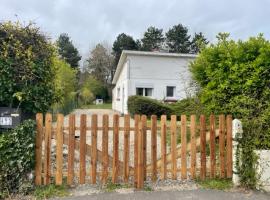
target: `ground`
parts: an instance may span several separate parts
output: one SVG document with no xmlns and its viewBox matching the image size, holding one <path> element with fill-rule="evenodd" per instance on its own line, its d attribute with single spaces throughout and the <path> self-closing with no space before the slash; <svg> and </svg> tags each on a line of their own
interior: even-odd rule
<svg viewBox="0 0 270 200">
<path fill-rule="evenodd" d="M 240 200 L 244 199 L 249 200 L 249 199 L 264 200 L 269 200 L 270 196 L 266 194 L 259 192 L 238 192 L 240 191 L 234 192 L 225 192 L 227 191 L 210 190 L 198 189 L 196 190 L 171 191 L 159 191 L 151 192 L 139 191 L 135 192 L 131 191 L 130 193 L 121 193 L 113 192 L 97 194 L 83 196 L 71 197 L 61 198 L 64 200 L 74 199 L 75 200 L 95 200 L 99 199 L 106 200 L 122 200 L 127 199 L 142 200 L 140 199 L 149 200 L 179 200 L 177 199 L 186 200 L 190 199 L 197 200 Z"/>
</svg>

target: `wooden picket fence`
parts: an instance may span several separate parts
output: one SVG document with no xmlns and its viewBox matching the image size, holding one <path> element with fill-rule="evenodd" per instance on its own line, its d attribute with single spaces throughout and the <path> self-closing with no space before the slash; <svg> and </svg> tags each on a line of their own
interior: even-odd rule
<svg viewBox="0 0 270 200">
<path fill-rule="evenodd" d="M 180 122 L 175 115 L 170 116 L 170 121 L 165 115 L 161 116 L 160 122 L 154 114 L 148 122 L 146 115 L 134 115 L 134 125 L 131 125 L 131 119 L 129 115 L 124 115 L 124 125 L 120 126 L 119 120 L 120 116 L 116 114 L 112 117 L 113 124 L 110 126 L 108 114 L 102 116 L 102 125 L 98 126 L 98 116 L 95 114 L 88 116 L 84 114 L 80 115 L 80 127 L 75 126 L 75 114 L 69 115 L 68 126 L 64 126 L 64 117 L 61 113 L 57 115 L 57 122 L 53 123 L 51 114 L 48 112 L 43 120 L 43 114 L 39 113 L 36 116 L 37 127 L 36 144 L 35 185 L 50 184 L 53 180 L 56 185 L 62 185 L 64 177 L 67 177 L 67 184 L 71 185 L 75 183 L 75 176 L 80 184 L 86 184 L 86 176 L 93 185 L 99 180 L 105 185 L 110 178 L 113 183 L 118 183 L 120 179 L 127 183 L 129 182 L 131 177 L 135 187 L 142 188 L 147 175 L 151 177 L 152 181 L 156 181 L 158 177 L 163 180 L 168 178 L 175 179 L 179 178 L 184 179 L 190 178 L 190 179 L 211 177 L 232 178 L 232 115 L 218 115 L 218 128 L 216 128 L 216 116 L 211 115 L 208 121 L 203 114 L 197 119 L 195 115 L 191 115 L 189 122 L 185 115 L 180 115 Z M 134 133 L 134 160 L 132 166 L 130 162 L 130 135 Z M 123 159 L 119 160 L 119 135 L 124 133 L 123 152 Z M 150 134 L 151 142 L 151 156 L 147 156 L 147 134 Z M 113 134 L 113 151 L 109 153 L 108 142 L 109 134 Z M 160 141 L 161 155 L 159 159 L 157 156 L 157 138 L 160 134 Z M 79 153 L 79 167 L 77 171 L 74 169 L 75 163 L 75 152 Z M 63 155 L 63 145 L 68 146 L 68 150 L 66 164 Z M 52 163 L 52 146 L 55 145 L 56 151 L 55 163 Z M 102 134 L 102 147 L 98 148 L 97 142 L 98 134 Z M 86 158 L 91 160 L 89 169 L 87 169 Z M 87 118 L 91 119 L 91 126 L 87 126 Z M 88 143 L 86 137 L 91 137 L 91 142 Z M 79 132 L 79 137 L 75 137 L 75 131 Z M 177 144 L 178 137 L 181 138 L 181 143 Z M 99 163 L 101 166 L 99 172 L 97 166 Z M 168 148 L 168 136 L 169 135 L 170 145 Z M 181 166 L 179 166 L 178 159 L 180 159 Z M 209 126 L 206 125 L 209 120 Z M 64 165 L 67 166 L 64 170 Z"/>
</svg>

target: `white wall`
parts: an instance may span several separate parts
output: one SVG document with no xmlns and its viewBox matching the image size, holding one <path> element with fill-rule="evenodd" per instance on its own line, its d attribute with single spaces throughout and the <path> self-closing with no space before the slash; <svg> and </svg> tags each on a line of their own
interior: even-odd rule
<svg viewBox="0 0 270 200">
<path fill-rule="evenodd" d="M 113 90 L 113 103 L 112 108 L 115 110 L 125 114 L 128 113 L 127 106 L 127 102 L 128 96 L 136 95 L 136 87 L 144 87 L 153 88 L 152 98 L 160 100 L 169 99 L 179 100 L 187 97 L 187 90 L 189 87 L 191 77 L 190 73 L 188 69 L 189 62 L 193 60 L 192 58 L 178 57 L 162 57 L 146 55 L 127 55 L 126 61 L 123 67 L 116 84 Z M 176 87 L 175 97 L 171 98 L 166 98 L 166 90 L 167 86 L 172 86 Z M 121 98 L 117 99 L 117 88 L 120 88 L 120 97 Z M 123 100 L 123 87 L 125 92 Z"/>
<path fill-rule="evenodd" d="M 166 98 L 166 86 L 176 86 L 176 95 L 174 99 L 181 99 L 186 98 L 187 94 L 187 90 L 191 79 L 190 73 L 188 69 L 188 65 L 191 60 L 190 58 L 170 57 L 143 56 L 142 56 L 127 56 L 130 60 L 130 95 L 136 95 L 136 87 L 145 86 L 145 87 L 149 86 L 154 88 L 152 97 L 159 100 L 162 100 Z"/>
<path fill-rule="evenodd" d="M 112 109 L 117 111 L 121 113 L 128 113 L 127 108 L 128 89 L 128 78 L 127 74 L 128 70 L 128 62 L 125 62 L 125 63 L 120 74 L 117 82 L 113 90 L 113 96 L 112 105 Z M 120 88 L 120 95 L 118 99 L 117 92 L 118 88 Z M 123 90 L 124 88 L 124 92 L 123 94 Z M 123 98 L 124 96 L 124 100 Z"/>
</svg>

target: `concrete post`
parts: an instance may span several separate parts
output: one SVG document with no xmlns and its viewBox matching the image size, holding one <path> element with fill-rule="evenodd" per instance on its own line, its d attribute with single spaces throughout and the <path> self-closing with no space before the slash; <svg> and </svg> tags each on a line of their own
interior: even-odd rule
<svg viewBox="0 0 270 200">
<path fill-rule="evenodd" d="M 238 186 L 240 185 L 239 178 L 237 171 L 236 164 L 236 152 L 238 144 L 238 141 L 236 141 L 237 136 L 239 138 L 243 137 L 242 136 L 243 131 L 242 126 L 242 124 L 240 120 L 236 119 L 234 119 L 233 122 L 232 132 L 233 144 L 232 142 L 233 148 L 233 182 L 234 186 Z"/>
</svg>

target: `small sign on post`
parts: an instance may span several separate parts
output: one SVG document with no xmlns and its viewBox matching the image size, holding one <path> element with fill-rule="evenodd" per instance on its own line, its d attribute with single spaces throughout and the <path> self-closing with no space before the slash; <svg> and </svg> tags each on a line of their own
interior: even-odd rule
<svg viewBox="0 0 270 200">
<path fill-rule="evenodd" d="M 20 109 L 5 107 L 0 107 L 0 129 L 9 129 L 14 128 L 18 125 L 20 124 L 21 120 L 21 111 Z"/>
</svg>

